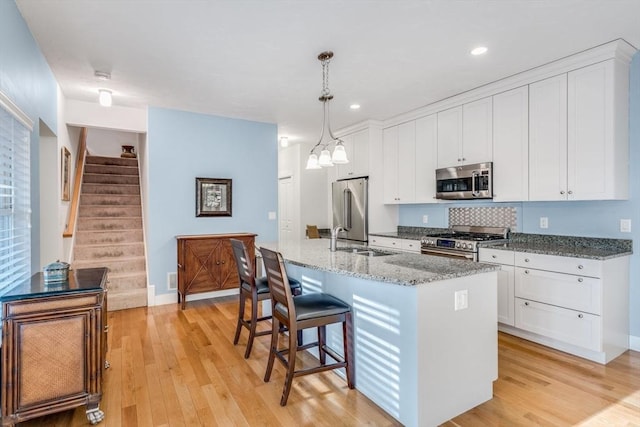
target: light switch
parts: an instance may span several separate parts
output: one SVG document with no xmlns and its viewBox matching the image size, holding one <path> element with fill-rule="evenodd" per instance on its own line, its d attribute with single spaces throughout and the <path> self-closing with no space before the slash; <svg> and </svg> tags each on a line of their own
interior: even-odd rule
<svg viewBox="0 0 640 427">
<path fill-rule="evenodd" d="M 423 223 L 426 224 L 428 223 L 428 215 L 423 215 L 422 220 Z"/>
<path fill-rule="evenodd" d="M 540 225 L 539 225 L 541 229 L 547 229 L 548 227 L 548 217 L 540 217 Z"/>
<path fill-rule="evenodd" d="M 620 232 L 626 232 L 630 233 L 631 231 L 631 219 L 621 219 L 620 222 Z"/>
</svg>

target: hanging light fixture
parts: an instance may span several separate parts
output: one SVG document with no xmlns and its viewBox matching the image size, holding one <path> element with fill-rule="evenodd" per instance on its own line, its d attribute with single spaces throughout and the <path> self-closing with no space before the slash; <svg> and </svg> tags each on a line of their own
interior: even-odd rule
<svg viewBox="0 0 640 427">
<path fill-rule="evenodd" d="M 323 118 L 321 131 L 319 140 L 311 150 L 307 162 L 306 169 L 319 169 L 323 167 L 329 167 L 335 164 L 345 164 L 349 162 L 344 146 L 343 141 L 334 136 L 330 126 L 329 107 L 329 102 L 333 97 L 328 86 L 329 72 L 328 66 L 334 52 L 326 51 L 319 54 L 318 57 L 322 65 L 323 77 L 323 84 L 322 91 L 319 98 L 323 105 Z M 330 152 L 329 148 L 331 144 L 335 144 L 333 153 Z"/>
</svg>

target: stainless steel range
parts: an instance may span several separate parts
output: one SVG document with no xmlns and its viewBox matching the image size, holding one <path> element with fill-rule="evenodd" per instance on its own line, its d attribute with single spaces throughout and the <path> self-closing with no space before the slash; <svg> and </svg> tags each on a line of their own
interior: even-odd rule
<svg viewBox="0 0 640 427">
<path fill-rule="evenodd" d="M 453 226 L 450 232 L 446 232 L 441 234 L 424 236 L 421 240 L 421 253 L 431 255 L 442 256 L 466 259 L 478 261 L 478 247 L 479 243 L 491 241 L 497 242 L 508 239 L 509 228 L 497 227 L 467 226 Z"/>
</svg>

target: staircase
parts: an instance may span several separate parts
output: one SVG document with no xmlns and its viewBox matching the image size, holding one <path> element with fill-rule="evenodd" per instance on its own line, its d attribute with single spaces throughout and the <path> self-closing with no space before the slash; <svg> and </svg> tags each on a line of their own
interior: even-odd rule
<svg viewBox="0 0 640 427">
<path fill-rule="evenodd" d="M 117 158 L 93 156 L 86 156 L 79 207 L 72 268 L 108 267 L 109 271 L 109 311 L 143 306 L 147 306 L 146 267 L 138 167 L 137 158 Z"/>
</svg>

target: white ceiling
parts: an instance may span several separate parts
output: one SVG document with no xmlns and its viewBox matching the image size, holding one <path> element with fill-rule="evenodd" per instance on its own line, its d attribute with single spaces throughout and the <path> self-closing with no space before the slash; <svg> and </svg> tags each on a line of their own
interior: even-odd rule
<svg viewBox="0 0 640 427">
<path fill-rule="evenodd" d="M 318 53 L 331 49 L 335 55 L 330 65 L 331 117 L 333 130 L 367 119 L 385 119 L 470 89 L 621 37 L 640 49 L 640 0 L 234 0 L 15 0 L 67 98 L 95 102 L 99 86 L 113 89 L 115 105 L 134 107 L 156 106 L 278 124 L 279 136 L 289 136 L 291 142 L 315 142 L 319 136 L 322 110 L 318 97 L 323 84 Z M 472 57 L 468 51 L 478 45 L 486 45 L 490 51 L 482 57 Z M 104 84 L 94 77 L 94 70 L 111 72 L 112 79 Z M 361 103 L 360 111 L 349 110 L 350 103 Z"/>
</svg>

